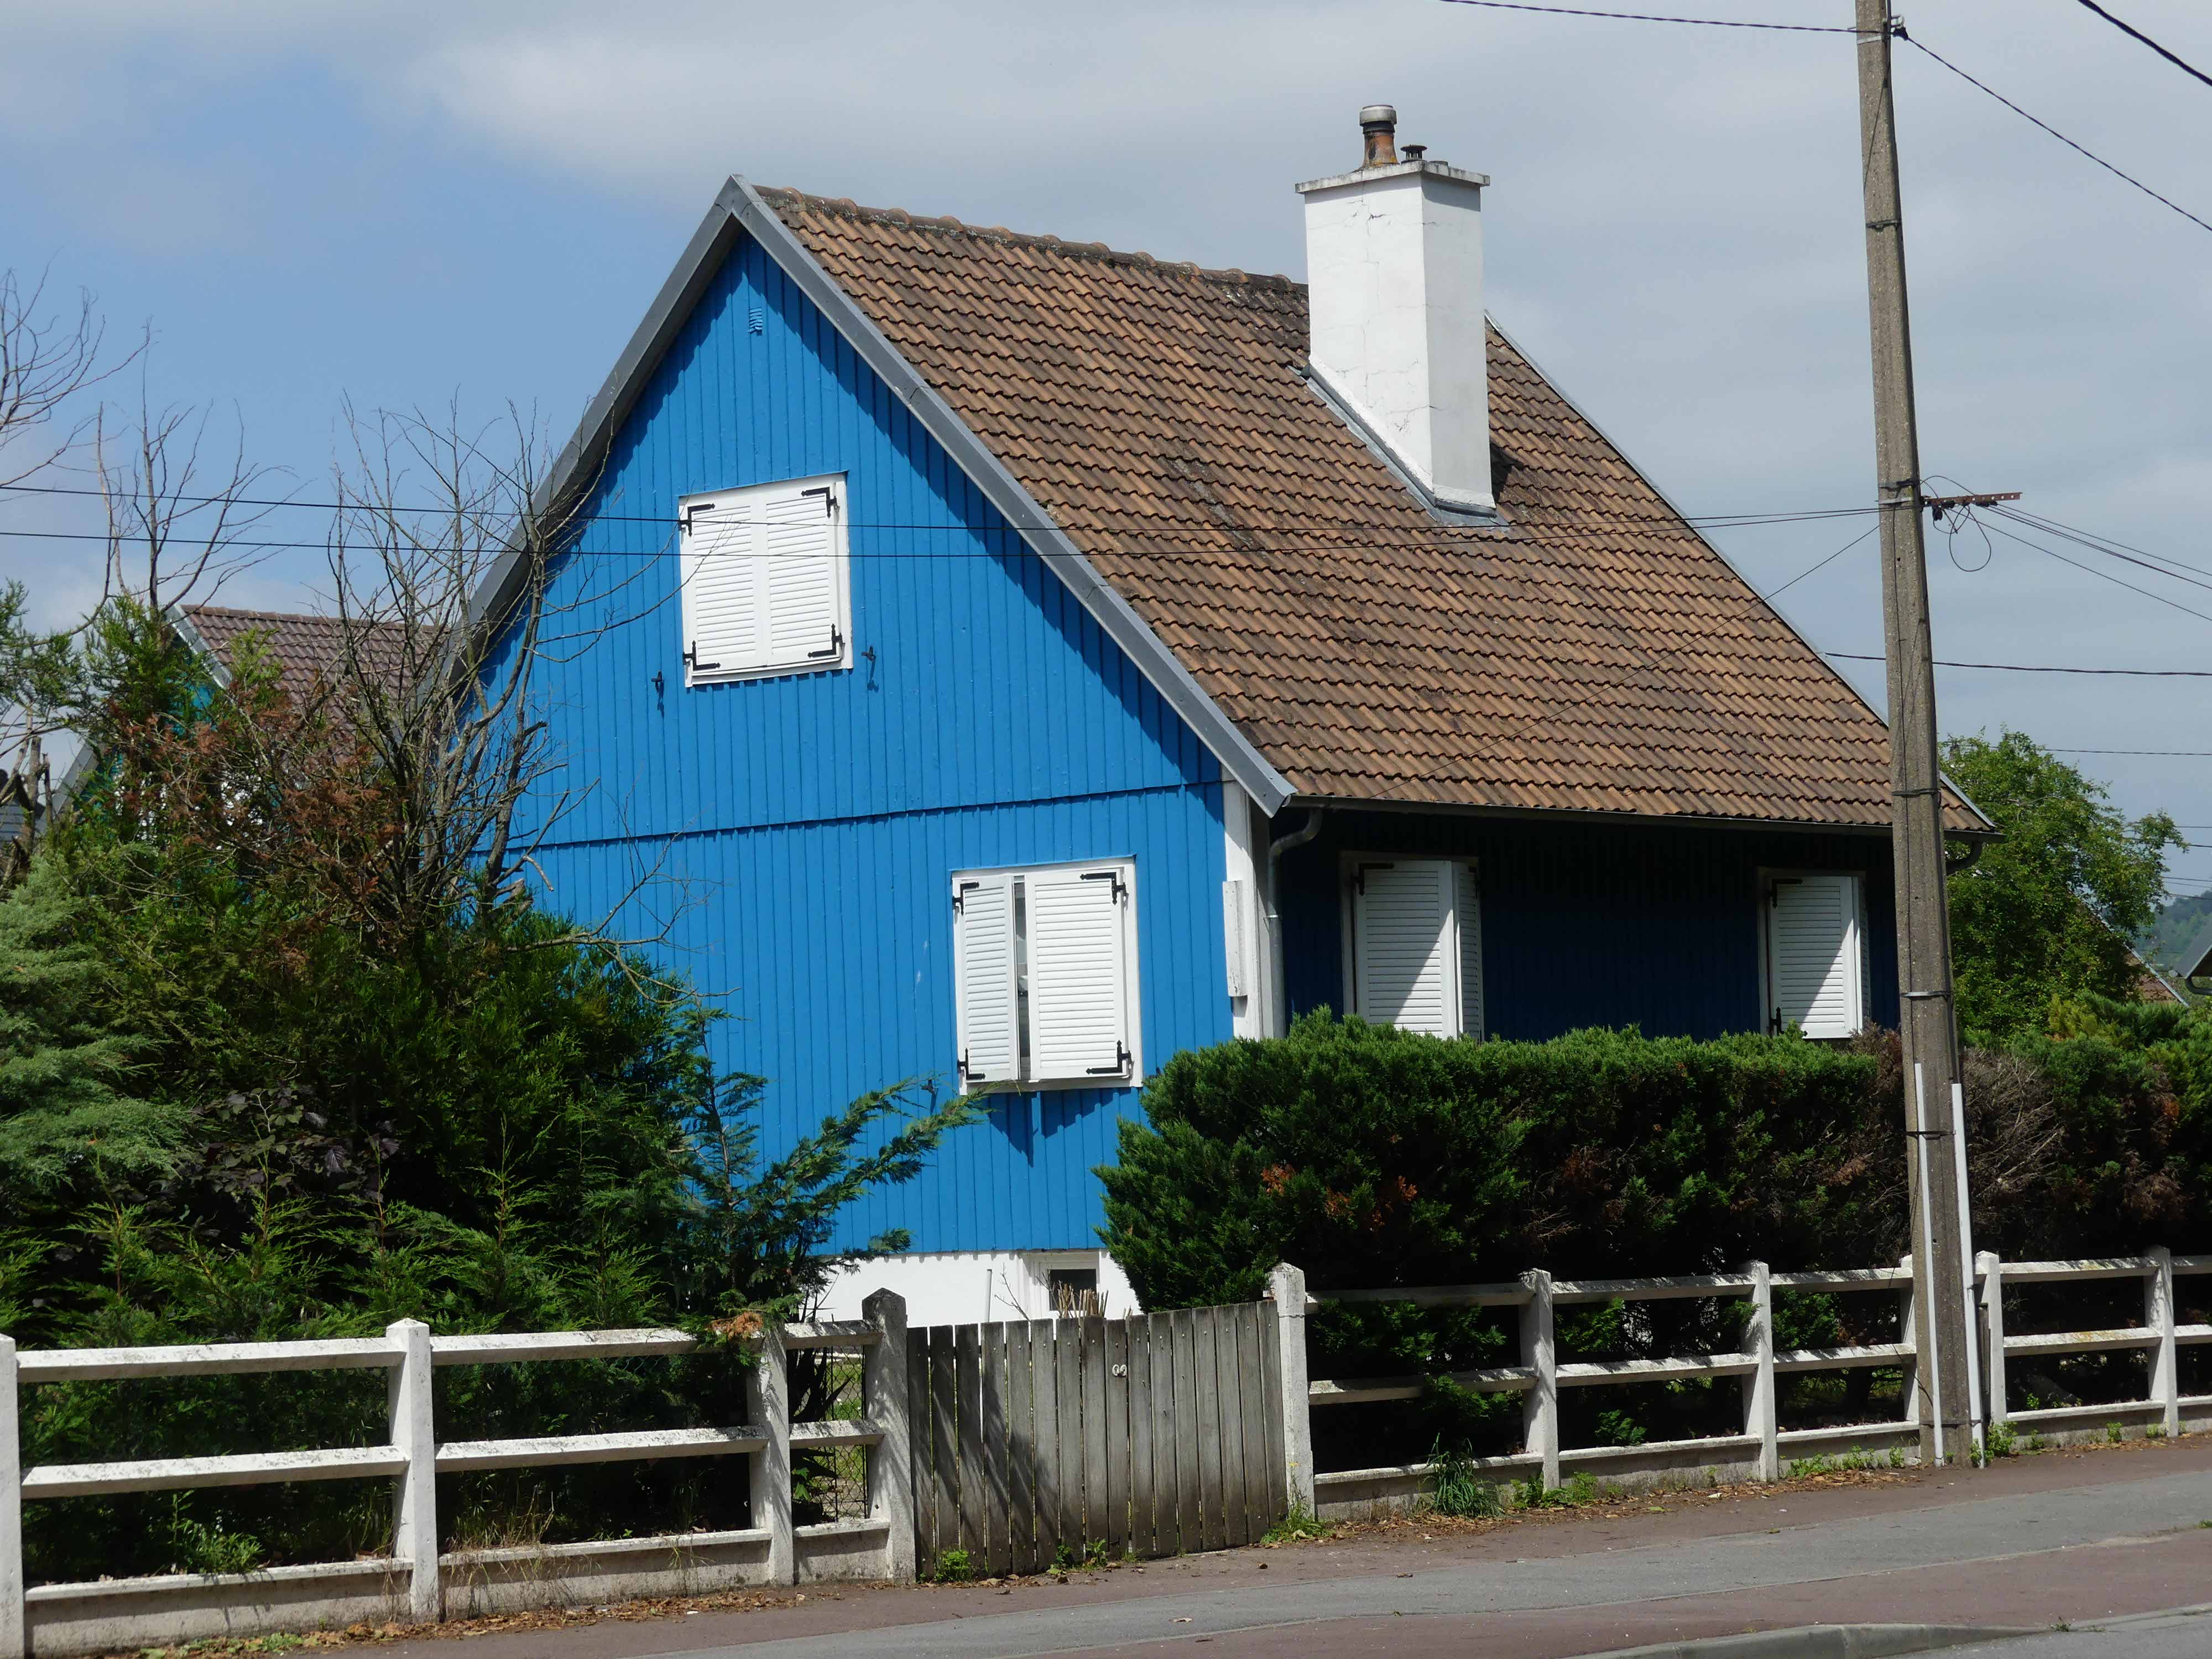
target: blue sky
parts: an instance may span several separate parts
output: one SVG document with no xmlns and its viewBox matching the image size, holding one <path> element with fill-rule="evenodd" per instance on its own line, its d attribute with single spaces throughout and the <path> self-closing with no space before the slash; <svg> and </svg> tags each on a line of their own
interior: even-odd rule
<svg viewBox="0 0 2212 1659">
<path fill-rule="evenodd" d="M 1486 216 L 1491 311 L 1678 501 L 1700 514 L 1842 507 L 1869 499 L 1872 470 L 1853 74 L 1849 39 L 1539 17 L 1425 0 L 1248 0 L 1044 9 L 1005 3 L 792 5 L 401 0 L 372 8 L 298 0 L 82 0 L 13 15 L 0 70 L 0 264 L 95 295 L 116 340 L 150 326 L 153 399 L 207 404 L 307 495 L 331 464 L 340 405 L 526 407 L 564 437 L 726 174 L 1257 270 L 1302 271 L 1295 181 L 1349 164 L 1360 103 L 1395 101 L 1404 137 L 1494 177 Z M 2212 489 L 2212 239 L 1907 50 L 1899 83 L 1925 467 L 1975 489 L 2022 489 L 2033 510 L 2212 570 L 2201 503 Z M 2069 0 L 1923 0 L 1907 12 L 1914 35 L 2176 200 L 2212 220 L 2212 94 Z M 1960 569 L 1933 547 L 1939 657 L 2180 669 L 2207 666 L 2212 623 L 2002 539 L 1984 569 Z M 1955 672 L 1940 682 L 1948 730 L 2015 725 L 2063 747 L 2212 750 L 2202 681 L 2077 679 Z M 1823 649 L 1875 649 L 1879 598 L 1870 541 L 1793 586 L 1777 601 Z M 2126 805 L 2212 826 L 2212 760 L 2081 756 Z M 22 576 L 57 620 L 96 591 L 97 558 L 81 544 L 0 534 L 0 571 Z M 1814 523 L 1736 531 L 1718 539 L 1756 584 L 1771 588 L 1844 544 L 1856 526 Z M 2199 64 L 2212 64 L 2212 12 L 2193 0 L 2116 0 L 2112 9 Z M 319 562 L 276 558 L 226 590 L 232 603 L 307 605 Z M 1847 22 L 1849 0 L 1702 0 L 1701 15 Z M 2096 569 L 2212 614 L 2212 591 L 2053 542 Z M 66 503 L 0 501 L 0 532 L 67 527 Z M 2212 886 L 2211 849 L 2180 857 L 2179 891 Z M 1845 665 L 1878 694 L 1878 665 Z"/>
</svg>

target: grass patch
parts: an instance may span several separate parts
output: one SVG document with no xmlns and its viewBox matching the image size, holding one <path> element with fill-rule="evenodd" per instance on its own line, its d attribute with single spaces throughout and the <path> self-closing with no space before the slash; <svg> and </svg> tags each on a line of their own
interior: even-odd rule
<svg viewBox="0 0 2212 1659">
<path fill-rule="evenodd" d="M 1320 1518 L 1301 1504 L 1295 1507 L 1280 1521 L 1265 1533 L 1259 1541 L 1263 1545 L 1277 1545 L 1296 1541 L 1334 1536 L 1335 1525 Z"/>
</svg>

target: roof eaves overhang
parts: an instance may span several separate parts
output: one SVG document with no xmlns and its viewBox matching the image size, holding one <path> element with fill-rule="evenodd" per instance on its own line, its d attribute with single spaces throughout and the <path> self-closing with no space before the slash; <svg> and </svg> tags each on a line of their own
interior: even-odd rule
<svg viewBox="0 0 2212 1659">
<path fill-rule="evenodd" d="M 1096 568 L 991 449 L 911 364 L 745 179 L 732 175 L 536 497 L 540 514 L 550 517 L 598 472 L 615 434 L 740 234 L 751 235 L 907 407 L 1057 578 L 1066 585 L 1248 794 L 1271 817 L 1291 797 L 1291 787 L 1197 682 L 1189 670 Z M 514 553 L 493 566 L 471 603 L 472 628 L 497 628 L 522 586 L 522 556 Z"/>
<path fill-rule="evenodd" d="M 1649 813 L 1601 809 L 1582 809 L 1346 797 L 1298 793 L 1287 799 L 1285 809 L 1408 815 L 1425 814 L 1530 822 L 1567 822 L 1618 826 L 1711 829 L 1800 834 L 1825 834 L 1887 838 L 1892 834 L 1889 823 L 1756 817 L 1715 814 Z M 1995 829 L 1945 828 L 1945 838 L 1972 841 L 2000 841 L 2003 836 Z"/>
</svg>

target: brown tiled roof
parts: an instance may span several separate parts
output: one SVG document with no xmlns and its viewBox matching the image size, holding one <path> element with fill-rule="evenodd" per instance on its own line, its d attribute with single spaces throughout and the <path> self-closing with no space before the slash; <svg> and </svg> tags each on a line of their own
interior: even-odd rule
<svg viewBox="0 0 2212 1659">
<path fill-rule="evenodd" d="M 185 616 L 226 668 L 235 671 L 237 647 L 249 635 L 258 635 L 259 646 L 277 665 L 279 688 L 300 708 L 337 685 L 344 653 L 344 625 L 332 617 L 201 605 L 185 606 Z M 357 623 L 365 668 L 389 688 L 398 688 L 407 672 L 404 629 L 398 623 Z"/>
<path fill-rule="evenodd" d="M 1301 796 L 1318 799 L 1879 826 L 1889 818 L 1887 732 L 1871 711 L 1505 338 L 1490 337 L 1494 483 L 1506 527 L 1480 531 L 1440 524 L 1303 379 L 1307 306 L 1302 284 L 773 190 L 760 192 L 818 262 L 1073 538 Z M 1955 824 L 1984 827 L 1954 803 Z"/>
</svg>

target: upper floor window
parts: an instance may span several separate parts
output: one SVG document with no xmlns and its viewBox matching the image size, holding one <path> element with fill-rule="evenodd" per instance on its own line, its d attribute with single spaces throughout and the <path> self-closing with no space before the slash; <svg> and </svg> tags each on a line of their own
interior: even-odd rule
<svg viewBox="0 0 2212 1659">
<path fill-rule="evenodd" d="M 843 477 L 827 476 L 684 496 L 678 502 L 684 681 L 689 685 L 846 668 L 851 663 L 849 576 Z"/>
<path fill-rule="evenodd" d="M 1348 855 L 1344 861 L 1346 1006 L 1364 1020 L 1441 1036 L 1484 1035 L 1480 906 L 1474 865 L 1467 860 Z"/>
<path fill-rule="evenodd" d="M 988 1085 L 1121 1087 L 1141 1076 L 1133 861 L 1114 860 L 1071 865 L 956 873 L 951 883 L 958 1075 L 963 1090 Z"/>
<path fill-rule="evenodd" d="M 1777 1033 L 1796 1024 L 1807 1037 L 1832 1039 L 1852 1036 L 1867 1024 L 1864 921 L 1860 877 L 1853 872 L 1767 872 L 1765 877 L 1763 979 L 1767 1028 Z"/>
</svg>

